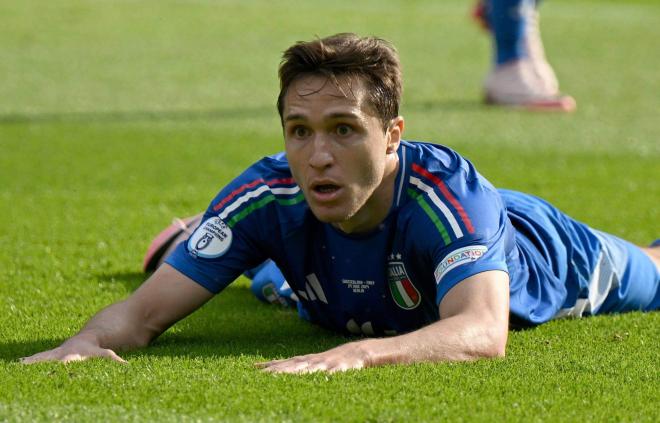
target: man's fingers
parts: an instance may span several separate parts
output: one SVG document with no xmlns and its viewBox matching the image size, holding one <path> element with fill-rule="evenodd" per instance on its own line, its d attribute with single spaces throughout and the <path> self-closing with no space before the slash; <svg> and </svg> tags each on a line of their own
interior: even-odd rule
<svg viewBox="0 0 660 423">
<path fill-rule="evenodd" d="M 301 373 L 307 368 L 309 364 L 305 361 L 295 361 L 293 362 L 279 363 L 265 368 L 262 370 L 271 373 Z"/>
<path fill-rule="evenodd" d="M 50 350 L 35 354 L 31 356 L 21 358 L 20 361 L 23 364 L 31 364 L 48 361 L 54 361 L 60 359 L 55 355 L 54 350 Z"/>
<path fill-rule="evenodd" d="M 88 360 L 88 358 L 97 357 L 107 358 L 125 365 L 127 362 L 116 354 L 115 352 L 109 349 L 98 348 L 91 351 L 81 352 L 66 352 L 56 349 L 38 353 L 28 357 L 24 357 L 19 360 L 22 364 L 31 364 L 49 361 L 59 361 L 66 364 L 71 362 Z"/>
<path fill-rule="evenodd" d="M 273 360 L 275 361 L 261 362 L 254 363 L 254 366 L 257 368 L 262 369 L 266 367 L 270 366 L 276 362 L 278 360 Z"/>
<path fill-rule="evenodd" d="M 61 358 L 60 357 L 60 361 L 65 364 L 68 363 L 76 361 L 83 361 L 87 359 L 88 358 L 87 356 L 83 356 L 79 354 L 68 354 Z"/>
<path fill-rule="evenodd" d="M 346 363 L 335 363 L 336 360 L 330 357 L 326 357 L 326 354 L 323 353 L 319 354 L 312 354 L 284 359 L 274 360 L 257 363 L 254 365 L 266 372 L 273 373 L 285 373 L 302 374 L 322 371 L 327 372 L 333 372 L 346 370 Z"/>
<path fill-rule="evenodd" d="M 109 349 L 105 349 L 103 355 L 105 357 L 109 358 L 114 361 L 124 364 L 128 364 L 128 362 L 116 354 L 113 350 Z"/>
<path fill-rule="evenodd" d="M 264 371 L 269 372 L 279 372 L 279 369 L 286 368 L 300 362 L 300 357 L 293 357 L 291 358 L 274 360 L 267 362 L 257 363 L 256 365 Z"/>
<path fill-rule="evenodd" d="M 262 368 L 269 367 L 273 365 L 291 359 L 275 359 L 277 360 L 272 360 L 264 362 L 258 362 L 253 365 L 258 368 Z"/>
<path fill-rule="evenodd" d="M 326 370 L 329 373 L 345 372 L 352 369 L 361 369 L 365 367 L 361 364 L 356 364 L 350 365 L 346 363 L 340 363 L 336 365 L 331 367 Z"/>
<path fill-rule="evenodd" d="M 307 356 L 301 356 L 283 360 L 277 360 L 272 362 L 268 365 L 262 367 L 262 370 L 271 373 L 293 373 L 295 374 L 310 373 L 318 371 L 323 371 L 327 370 L 327 363 L 312 358 Z"/>
<path fill-rule="evenodd" d="M 296 373 L 302 374 L 318 372 L 327 372 L 328 368 L 327 363 L 323 362 L 320 362 L 316 363 L 307 363 L 306 367 L 302 368 L 295 372 Z"/>
<path fill-rule="evenodd" d="M 273 373 L 295 373 L 297 374 L 319 372 L 325 372 L 329 373 L 342 372 L 352 369 L 361 369 L 368 365 L 365 355 L 365 350 L 357 343 L 349 343 L 324 352 L 299 356 L 281 360 L 273 360 L 265 362 L 256 363 L 255 366 L 266 372 Z"/>
<path fill-rule="evenodd" d="M 39 356 L 43 353 L 39 353 L 28 357 L 23 357 L 19 359 L 20 363 L 25 364 L 32 364 L 41 361 L 43 361 L 39 359 Z"/>
<path fill-rule="evenodd" d="M 365 367 L 363 362 L 357 361 L 338 360 L 336 357 L 322 357 L 310 355 L 308 356 L 301 356 L 288 359 L 268 361 L 270 362 L 255 363 L 255 366 L 266 372 L 273 373 L 290 373 L 301 374 L 317 372 L 326 372 L 330 373 L 343 372 L 352 369 L 360 369 Z"/>
<path fill-rule="evenodd" d="M 23 364 L 33 364 L 42 362 L 53 361 L 60 361 L 66 363 L 73 361 L 80 361 L 85 359 L 87 357 L 83 357 L 79 354 L 67 354 L 63 356 L 56 354 L 51 351 L 47 351 L 30 356 L 21 358 L 20 361 Z"/>
<path fill-rule="evenodd" d="M 260 368 L 266 368 L 283 363 L 291 361 L 297 361 L 305 359 L 308 356 L 295 356 L 289 358 L 270 360 L 271 361 L 261 362 L 255 363 L 255 367 Z"/>
<path fill-rule="evenodd" d="M 284 372 L 288 369 L 295 367 L 298 367 L 305 364 L 304 363 L 296 360 L 288 359 L 286 360 L 281 360 L 277 362 L 273 362 L 269 364 L 262 366 L 261 369 L 266 372 L 275 373 L 279 373 Z"/>
<path fill-rule="evenodd" d="M 33 354 L 33 356 L 25 357 L 21 357 L 18 361 L 22 364 L 29 364 L 33 363 L 35 359 Z"/>
</svg>

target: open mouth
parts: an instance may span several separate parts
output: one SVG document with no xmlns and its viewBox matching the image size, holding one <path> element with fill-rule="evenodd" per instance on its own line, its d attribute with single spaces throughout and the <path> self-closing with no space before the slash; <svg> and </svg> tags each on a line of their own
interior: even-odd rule
<svg viewBox="0 0 660 423">
<path fill-rule="evenodd" d="M 311 198 L 317 202 L 324 203 L 328 203 L 336 201 L 342 190 L 342 186 L 332 183 L 335 181 L 319 181 L 311 185 Z"/>
<path fill-rule="evenodd" d="M 321 184 L 313 187 L 313 190 L 318 193 L 323 194 L 328 194 L 336 192 L 340 188 L 336 185 L 330 184 Z"/>
</svg>

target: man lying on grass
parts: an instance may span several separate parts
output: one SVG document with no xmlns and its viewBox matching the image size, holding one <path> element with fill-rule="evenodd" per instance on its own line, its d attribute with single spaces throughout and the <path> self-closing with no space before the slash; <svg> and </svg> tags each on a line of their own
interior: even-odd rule
<svg viewBox="0 0 660 423">
<path fill-rule="evenodd" d="M 260 363 L 265 371 L 289 373 L 344 370 L 389 364 L 501 357 L 505 354 L 509 324 L 534 326 L 558 317 L 657 309 L 660 304 L 660 248 L 641 248 L 573 220 L 544 201 L 522 193 L 495 189 L 464 157 L 444 146 L 401 140 L 405 122 L 398 112 L 401 93 L 400 63 L 393 47 L 384 40 L 341 34 L 323 39 L 297 43 L 286 51 L 279 71 L 281 90 L 278 100 L 286 152 L 260 160 L 220 191 L 187 241 L 180 243 L 153 274 L 130 298 L 103 309 L 77 334 L 57 348 L 22 359 L 25 364 L 55 359 L 65 362 L 99 356 L 123 361 L 114 351 L 143 347 L 177 321 L 193 312 L 247 270 L 260 265 L 254 277 L 258 285 L 269 299 L 294 301 L 302 318 L 341 332 L 374 336 L 344 344 L 324 352 Z"/>
</svg>

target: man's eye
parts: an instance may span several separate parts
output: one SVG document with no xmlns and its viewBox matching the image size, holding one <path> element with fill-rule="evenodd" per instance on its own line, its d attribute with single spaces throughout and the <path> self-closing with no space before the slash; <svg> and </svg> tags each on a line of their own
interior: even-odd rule
<svg viewBox="0 0 660 423">
<path fill-rule="evenodd" d="M 301 126 L 297 126 L 293 128 L 292 132 L 295 137 L 300 138 L 305 138 L 307 135 L 308 137 L 309 132 L 307 129 L 307 128 Z"/>
<path fill-rule="evenodd" d="M 353 130 L 349 125 L 341 124 L 343 125 L 339 125 L 336 127 L 336 131 L 337 135 L 342 136 L 346 136 L 350 135 L 353 131 Z"/>
</svg>

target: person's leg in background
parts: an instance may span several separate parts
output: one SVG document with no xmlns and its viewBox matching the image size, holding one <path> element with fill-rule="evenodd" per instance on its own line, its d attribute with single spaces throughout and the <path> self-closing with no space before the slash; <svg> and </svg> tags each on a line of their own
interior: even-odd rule
<svg viewBox="0 0 660 423">
<path fill-rule="evenodd" d="M 480 0 L 475 11 L 475 16 L 492 35 L 494 50 L 494 65 L 487 77 L 484 85 L 486 101 L 492 104 L 523 107 L 538 110 L 563 111 L 572 111 L 576 108 L 575 100 L 571 97 L 560 93 L 556 76 L 546 57 L 540 34 L 538 4 L 537 0 Z"/>
</svg>

